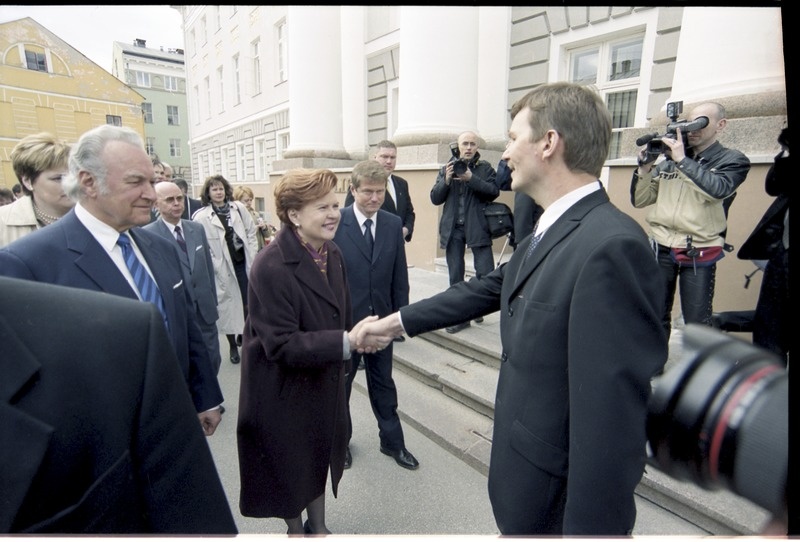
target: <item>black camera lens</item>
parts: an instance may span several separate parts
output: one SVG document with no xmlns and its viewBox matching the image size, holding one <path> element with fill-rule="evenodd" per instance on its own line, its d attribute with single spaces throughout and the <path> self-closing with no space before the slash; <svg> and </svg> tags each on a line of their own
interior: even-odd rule
<svg viewBox="0 0 800 542">
<path fill-rule="evenodd" d="M 684 353 L 681 362 L 654 380 L 647 424 L 650 463 L 674 478 L 689 481 L 706 489 L 726 488 L 777 515 L 784 518 L 787 513 L 788 441 L 788 375 L 781 360 L 770 352 L 705 326 L 687 325 L 684 332 Z"/>
<path fill-rule="evenodd" d="M 453 172 L 455 176 L 459 176 L 463 174 L 467 171 L 468 167 L 466 162 L 462 160 L 456 160 L 453 164 Z"/>
</svg>

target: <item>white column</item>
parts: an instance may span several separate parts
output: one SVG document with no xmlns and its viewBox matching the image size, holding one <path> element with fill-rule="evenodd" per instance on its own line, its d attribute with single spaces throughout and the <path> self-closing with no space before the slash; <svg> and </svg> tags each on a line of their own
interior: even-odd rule
<svg viewBox="0 0 800 542">
<path fill-rule="evenodd" d="M 393 139 L 406 141 L 431 139 L 440 134 L 454 135 L 466 130 L 476 130 L 478 119 L 478 65 L 479 37 L 478 10 L 471 7 L 403 6 L 399 8 L 402 32 L 400 42 L 400 100 L 398 116 L 398 127 Z"/>
<path fill-rule="evenodd" d="M 354 157 L 368 150 L 367 133 L 367 110 L 365 42 L 365 6 L 341 6 L 341 22 L 342 88 L 343 102 L 342 106 L 343 142 L 345 150 Z"/>
<path fill-rule="evenodd" d="M 342 81 L 341 58 L 340 15 L 339 6 L 289 6 L 287 17 L 289 51 L 289 90 L 291 141 L 289 148 L 284 154 L 285 158 L 308 156 L 346 158 L 342 143 Z"/>
<path fill-rule="evenodd" d="M 509 52 L 511 10 L 510 6 L 483 6 L 478 8 L 479 24 L 478 76 L 476 82 L 478 91 L 477 100 L 477 127 L 482 138 L 488 142 L 506 141 L 510 119 L 508 113 L 508 102 Z"/>
<path fill-rule="evenodd" d="M 751 8 L 727 7 L 685 7 L 682 21 L 680 42 L 678 47 L 671 101 L 680 100 L 690 103 L 723 97 L 785 90 L 782 30 L 780 8 L 755 7 Z M 705 53 L 711 42 L 715 50 L 736 52 L 726 55 L 714 55 L 713 60 Z"/>
</svg>

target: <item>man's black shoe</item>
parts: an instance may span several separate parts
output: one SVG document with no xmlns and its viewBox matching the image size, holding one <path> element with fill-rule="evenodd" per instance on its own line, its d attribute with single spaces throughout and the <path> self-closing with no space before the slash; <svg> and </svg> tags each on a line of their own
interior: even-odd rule
<svg viewBox="0 0 800 542">
<path fill-rule="evenodd" d="M 404 336 L 403 337 L 402 335 L 395 338 L 394 339 L 395 342 L 403 342 L 406 340 Z"/>
<path fill-rule="evenodd" d="M 473 320 L 475 321 L 473 322 L 478 323 L 483 323 L 484 319 L 483 317 L 479 317 Z"/>
<path fill-rule="evenodd" d="M 346 449 L 346 453 L 344 465 L 344 469 L 347 469 L 351 468 L 352 464 L 352 457 L 351 452 L 349 446 Z"/>
<path fill-rule="evenodd" d="M 220 414 L 224 414 L 226 410 L 224 406 L 222 405 L 219 406 Z"/>
<path fill-rule="evenodd" d="M 454 334 L 459 332 L 465 329 L 471 325 L 469 321 L 463 323 L 448 327 L 445 330 L 447 333 Z"/>
<path fill-rule="evenodd" d="M 418 468 L 419 464 L 415 457 L 406 449 L 402 448 L 398 450 L 391 450 L 381 445 L 379 450 L 384 454 L 393 457 L 398 465 L 409 470 L 415 470 Z"/>
<path fill-rule="evenodd" d="M 236 364 L 240 363 L 241 359 L 238 350 L 239 349 L 235 346 L 231 346 L 230 349 L 230 361 L 232 364 Z"/>
</svg>

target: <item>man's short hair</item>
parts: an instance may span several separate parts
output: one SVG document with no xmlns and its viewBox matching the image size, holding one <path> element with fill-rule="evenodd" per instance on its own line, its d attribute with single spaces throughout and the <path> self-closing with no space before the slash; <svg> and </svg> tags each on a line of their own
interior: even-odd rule
<svg viewBox="0 0 800 542">
<path fill-rule="evenodd" d="M 572 171 L 589 173 L 599 178 L 608 155 L 612 131 L 611 116 L 601 97 L 590 87 L 573 83 L 557 82 L 536 87 L 516 102 L 511 109 L 512 120 L 523 110 L 527 108 L 533 142 L 545 135 L 548 130 L 555 130 L 564 141 L 564 164 Z"/>
<path fill-rule="evenodd" d="M 354 166 L 351 177 L 351 186 L 356 189 L 358 189 L 361 183 L 362 179 L 367 179 L 375 181 L 381 181 L 385 184 L 388 180 L 388 175 L 386 171 L 380 163 L 374 160 L 367 160 L 358 163 Z"/>
</svg>

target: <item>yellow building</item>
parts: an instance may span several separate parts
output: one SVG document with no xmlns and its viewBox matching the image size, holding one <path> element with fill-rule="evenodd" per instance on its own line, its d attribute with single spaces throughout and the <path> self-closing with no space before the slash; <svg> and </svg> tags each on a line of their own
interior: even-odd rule
<svg viewBox="0 0 800 542">
<path fill-rule="evenodd" d="M 103 124 L 113 124 L 131 127 L 144 137 L 144 124 L 141 110 L 142 96 L 31 18 L 21 19 L 0 24 L 0 186 L 11 187 L 17 182 L 10 161 L 10 153 L 19 140 L 29 135 L 45 131 L 73 144 L 87 130 Z"/>
</svg>

